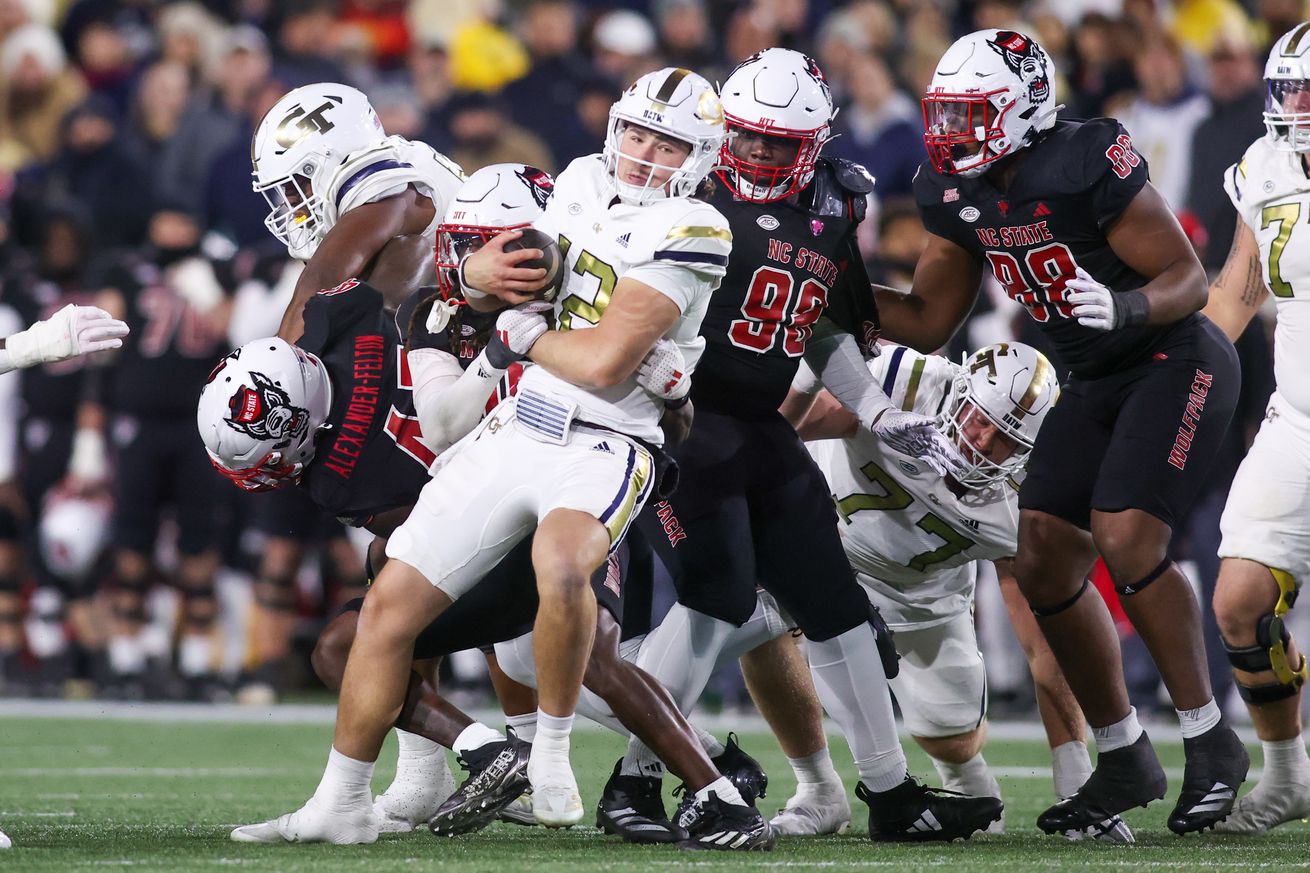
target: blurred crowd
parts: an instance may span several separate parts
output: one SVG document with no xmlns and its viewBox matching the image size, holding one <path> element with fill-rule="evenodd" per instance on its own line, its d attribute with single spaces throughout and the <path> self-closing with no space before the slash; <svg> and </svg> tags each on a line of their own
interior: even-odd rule
<svg viewBox="0 0 1310 873">
<path fill-rule="evenodd" d="M 345 81 L 367 92 L 388 132 L 428 142 L 469 171 L 511 159 L 555 171 L 602 145 L 608 109 L 622 87 L 649 70 L 676 63 L 720 82 L 736 62 L 771 45 L 801 49 L 818 59 L 840 107 L 828 153 L 863 163 L 878 181 L 861 242 L 875 282 L 907 287 L 925 237 L 908 193 L 923 152 L 919 99 L 940 54 L 960 34 L 987 26 L 1033 34 L 1055 60 L 1064 115 L 1120 117 L 1209 270 L 1222 265 L 1236 221 L 1219 177 L 1262 132 L 1263 64 L 1270 43 L 1310 14 L 1303 0 L 414 0 L 0 0 L 0 318 L 15 329 L 72 302 L 97 302 L 132 319 L 134 332 L 121 354 L 6 376 L 0 401 L 0 692 L 60 694 L 75 688 L 119 695 L 220 697 L 235 687 L 257 700 L 304 681 L 297 645 L 363 579 L 361 553 L 346 531 L 294 497 L 241 494 L 208 471 L 194 428 L 194 401 L 213 361 L 234 346 L 274 331 L 299 269 L 263 226 L 267 205 L 250 187 L 249 139 L 265 111 L 287 90 L 315 81 Z M 1227 487 L 1271 391 L 1270 320 L 1259 318 L 1240 343 L 1247 384 L 1229 448 L 1176 547 L 1201 589 L 1214 585 L 1219 517 Z M 993 287 L 946 354 L 1015 336 L 1042 346 L 1028 318 Z M 1159 683 L 1145 654 L 1127 635 L 1125 649 L 1139 704 L 1150 708 Z M 271 580 L 297 578 L 295 603 L 270 604 Z M 1215 686 L 1232 689 L 1227 666 L 1210 627 Z M 992 687 L 1022 694 L 1023 677 L 998 674 Z M 996 669 L 1022 672 L 1021 659 L 995 658 Z"/>
</svg>

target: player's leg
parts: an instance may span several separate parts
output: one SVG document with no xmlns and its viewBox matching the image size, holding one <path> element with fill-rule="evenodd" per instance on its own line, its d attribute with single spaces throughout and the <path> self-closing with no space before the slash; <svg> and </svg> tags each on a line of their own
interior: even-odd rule
<svg viewBox="0 0 1310 873">
<path fill-rule="evenodd" d="M 274 701 L 281 690 L 283 673 L 297 619 L 296 577 L 306 552 L 307 531 L 303 521 L 307 514 L 318 511 L 298 489 L 287 489 L 260 496 L 255 511 L 255 526 L 266 535 L 253 587 L 253 603 L 250 620 L 251 653 L 246 674 L 242 677 L 237 696 L 238 701 Z"/>
<path fill-rule="evenodd" d="M 22 550 L 21 528 L 16 514 L 9 507 L 0 507 L 0 689 L 17 678 L 18 661 L 23 642 L 20 588 L 22 561 Z"/>
<path fill-rule="evenodd" d="M 111 693 L 131 697 L 139 697 L 144 693 L 143 682 L 148 658 L 143 634 L 146 623 L 146 597 L 152 582 L 153 568 L 151 558 L 160 521 L 160 504 L 163 497 L 162 465 L 156 459 L 156 444 L 147 428 L 142 428 L 138 419 L 119 415 L 112 429 L 117 451 L 113 485 L 114 506 L 112 542 L 116 545 L 113 561 L 114 572 L 108 598 L 112 614 L 111 630 L 107 649 L 110 673 Z"/>
<path fill-rule="evenodd" d="M 216 677 L 218 657 L 215 623 L 219 612 L 214 584 L 220 561 L 216 544 L 215 509 L 223 504 L 218 490 L 226 486 L 215 476 L 201 444 L 194 440 L 192 427 L 176 425 L 168 429 L 176 457 L 173 475 L 172 494 L 177 516 L 179 561 L 177 580 L 183 599 L 183 617 L 178 652 L 179 671 L 188 684 L 190 695 L 202 700 L 228 696 L 228 691 Z"/>
<path fill-rule="evenodd" d="M 807 662 L 795 635 L 786 633 L 744 654 L 740 661 L 743 677 L 754 702 L 768 723 L 791 767 L 797 782 L 797 790 L 770 823 L 781 835 L 816 835 L 844 832 L 849 825 L 851 811 L 845 788 L 833 766 L 823 726 L 823 713 Z"/>
</svg>

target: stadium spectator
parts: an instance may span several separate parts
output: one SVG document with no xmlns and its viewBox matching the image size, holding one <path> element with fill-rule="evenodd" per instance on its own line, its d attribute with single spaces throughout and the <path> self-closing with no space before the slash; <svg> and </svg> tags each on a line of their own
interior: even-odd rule
<svg viewBox="0 0 1310 873">
<path fill-rule="evenodd" d="M 605 14 L 597 23 L 592 35 L 594 62 L 602 74 L 625 86 L 644 74 L 660 66 L 657 58 L 658 44 L 655 29 L 646 17 L 632 10 L 617 10 Z"/>
<path fill-rule="evenodd" d="M 557 165 L 545 143 L 535 135 L 511 121 L 503 102 L 498 98 L 477 92 L 471 92 L 452 99 L 449 109 L 450 129 L 453 145 L 448 155 L 468 174 L 490 164 L 517 161 L 554 172 Z"/>
<path fill-rule="evenodd" d="M 827 149 L 829 154 L 863 164 L 877 180 L 876 194 L 881 198 L 905 196 L 911 193 L 911 181 L 922 159 L 922 116 L 918 103 L 896 87 L 884 62 L 872 54 L 865 53 L 854 56 L 848 64 L 850 101 L 837 116 L 835 128 L 838 134 Z"/>
<path fill-rule="evenodd" d="M 347 81 L 344 68 L 332 55 L 336 46 L 335 31 L 338 5 L 334 0 L 290 0 L 279 5 L 282 18 L 274 52 L 274 74 L 292 88 L 320 81 Z"/>
<path fill-rule="evenodd" d="M 198 2 L 187 1 L 166 6 L 159 12 L 157 23 L 160 42 L 159 54 L 162 59 L 179 64 L 186 70 L 190 86 L 195 87 L 201 83 L 207 70 L 224 47 L 225 36 L 222 24 Z"/>
<path fill-rule="evenodd" d="M 136 67 L 136 57 L 123 33 L 106 22 L 94 21 L 80 32 L 76 45 L 75 55 L 77 65 L 93 93 L 106 97 L 120 116 L 125 113 L 130 101 Z"/>
<path fill-rule="evenodd" d="M 86 87 L 78 73 L 68 66 L 65 54 L 53 30 L 39 24 L 26 24 L 12 31 L 0 47 L 0 105 L 4 114 L 0 119 L 0 169 L 16 170 L 31 163 L 52 159 L 58 147 L 60 126 L 66 113 L 84 98 Z"/>
</svg>

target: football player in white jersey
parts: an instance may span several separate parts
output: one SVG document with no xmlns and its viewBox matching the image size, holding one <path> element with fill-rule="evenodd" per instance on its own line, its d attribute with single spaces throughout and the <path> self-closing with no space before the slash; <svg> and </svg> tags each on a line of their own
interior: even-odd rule
<svg viewBox="0 0 1310 873">
<path fill-rule="evenodd" d="M 892 449 L 859 426 L 856 418 L 827 394 L 807 366 L 800 369 L 784 412 L 800 429 L 830 485 L 837 503 L 845 549 L 859 580 L 892 629 L 901 658 L 899 675 L 890 680 L 910 732 L 933 760 L 946 788 L 969 795 L 1001 796 L 980 752 L 985 738 L 986 676 L 974 629 L 972 611 L 978 560 L 994 561 L 1012 623 L 1029 658 L 1052 751 L 1057 795 L 1072 796 L 1091 772 L 1081 713 L 1017 587 L 1011 566 L 1018 535 L 1017 481 L 1045 415 L 1060 396 L 1054 373 L 1044 355 L 1021 343 L 1001 343 L 978 350 L 961 364 L 888 345 L 868 369 L 898 407 L 934 418 L 967 460 L 963 471 L 944 476 Z M 815 769 L 812 758 L 825 757 L 825 744 L 808 749 L 806 737 L 822 737 L 821 725 L 804 723 L 765 700 L 760 705 L 786 749 L 794 751 L 799 790 L 773 822 L 781 834 L 815 834 L 840 829 L 850 817 L 844 790 L 831 767 Z M 1092 831 L 1114 841 L 1131 841 L 1131 834 L 1116 815 Z M 817 716 L 817 707 L 792 707 L 794 712 Z"/>
<path fill-rule="evenodd" d="M 280 337 L 292 343 L 303 333 L 302 309 L 310 295 L 352 277 L 366 280 L 396 306 L 415 288 L 432 282 L 432 257 L 437 227 L 464 176 L 459 166 L 424 143 L 387 135 L 366 96 L 355 88 L 340 83 L 317 83 L 292 90 L 269 109 L 257 128 L 251 146 L 253 188 L 267 199 L 270 211 L 264 222 L 294 258 L 306 262 L 279 330 Z"/>
<path fill-rule="evenodd" d="M 578 159 L 559 176 L 545 222 L 559 237 L 569 273 L 551 308 L 561 330 L 548 331 L 539 305 L 501 313 L 491 348 L 501 362 L 528 355 L 539 365 L 526 372 L 513 403 L 502 404 L 478 428 L 442 455 L 410 518 L 389 538 L 388 561 L 365 602 L 344 677 L 333 746 L 320 788 L 304 807 L 286 818 L 300 841 L 373 842 L 378 832 L 367 783 L 383 737 L 401 708 L 412 647 L 418 632 L 480 578 L 519 541 L 535 531 L 533 554 L 540 600 L 535 629 L 539 711 L 529 770 L 537 821 L 557 827 L 577 824 L 584 812 L 569 760 L 569 734 L 594 631 L 596 602 L 588 582 L 657 485 L 662 400 L 639 387 L 634 376 L 643 359 L 662 336 L 677 342 L 688 363 L 694 365 L 700 316 L 727 263 L 732 241 L 722 215 L 692 196 L 714 165 L 723 136 L 722 110 L 709 82 L 686 70 L 665 69 L 639 79 L 613 107 L 605 154 Z M 729 819 L 737 790 L 723 778 L 704 788 L 700 816 Z M 773 836 L 764 822 L 758 833 L 740 835 L 771 846 Z M 463 269 L 465 292 L 478 286 Z"/>
<path fill-rule="evenodd" d="M 1305 380 L 1310 344 L 1310 232 L 1303 227 L 1310 218 L 1310 26 L 1306 21 L 1277 40 L 1266 64 L 1266 135 L 1251 145 L 1240 162 L 1226 170 L 1223 183 L 1239 215 L 1232 247 L 1203 312 L 1235 341 L 1271 293 L 1276 306 L 1275 359 L 1276 390 L 1268 404 L 1267 415 L 1234 480 L 1221 521 L 1220 572 L 1214 599 L 1215 613 L 1240 694 L 1247 703 L 1264 755 L 1263 775 L 1255 788 L 1238 802 L 1216 831 L 1257 835 L 1282 823 L 1310 816 L 1310 766 L 1300 721 L 1301 688 L 1307 678 L 1307 662 L 1283 624 L 1310 569 L 1310 384 Z"/>
</svg>

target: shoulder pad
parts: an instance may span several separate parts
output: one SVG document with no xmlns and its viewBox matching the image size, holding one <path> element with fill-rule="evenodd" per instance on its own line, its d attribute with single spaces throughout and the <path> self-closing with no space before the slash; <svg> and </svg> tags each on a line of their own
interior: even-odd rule
<svg viewBox="0 0 1310 873">
<path fill-rule="evenodd" d="M 875 180 L 862 165 L 842 159 L 823 158 L 817 164 L 813 183 L 813 197 L 811 210 L 814 214 L 822 216 L 845 217 L 849 206 L 857 222 L 863 218 L 867 194 L 873 190 Z"/>
</svg>

